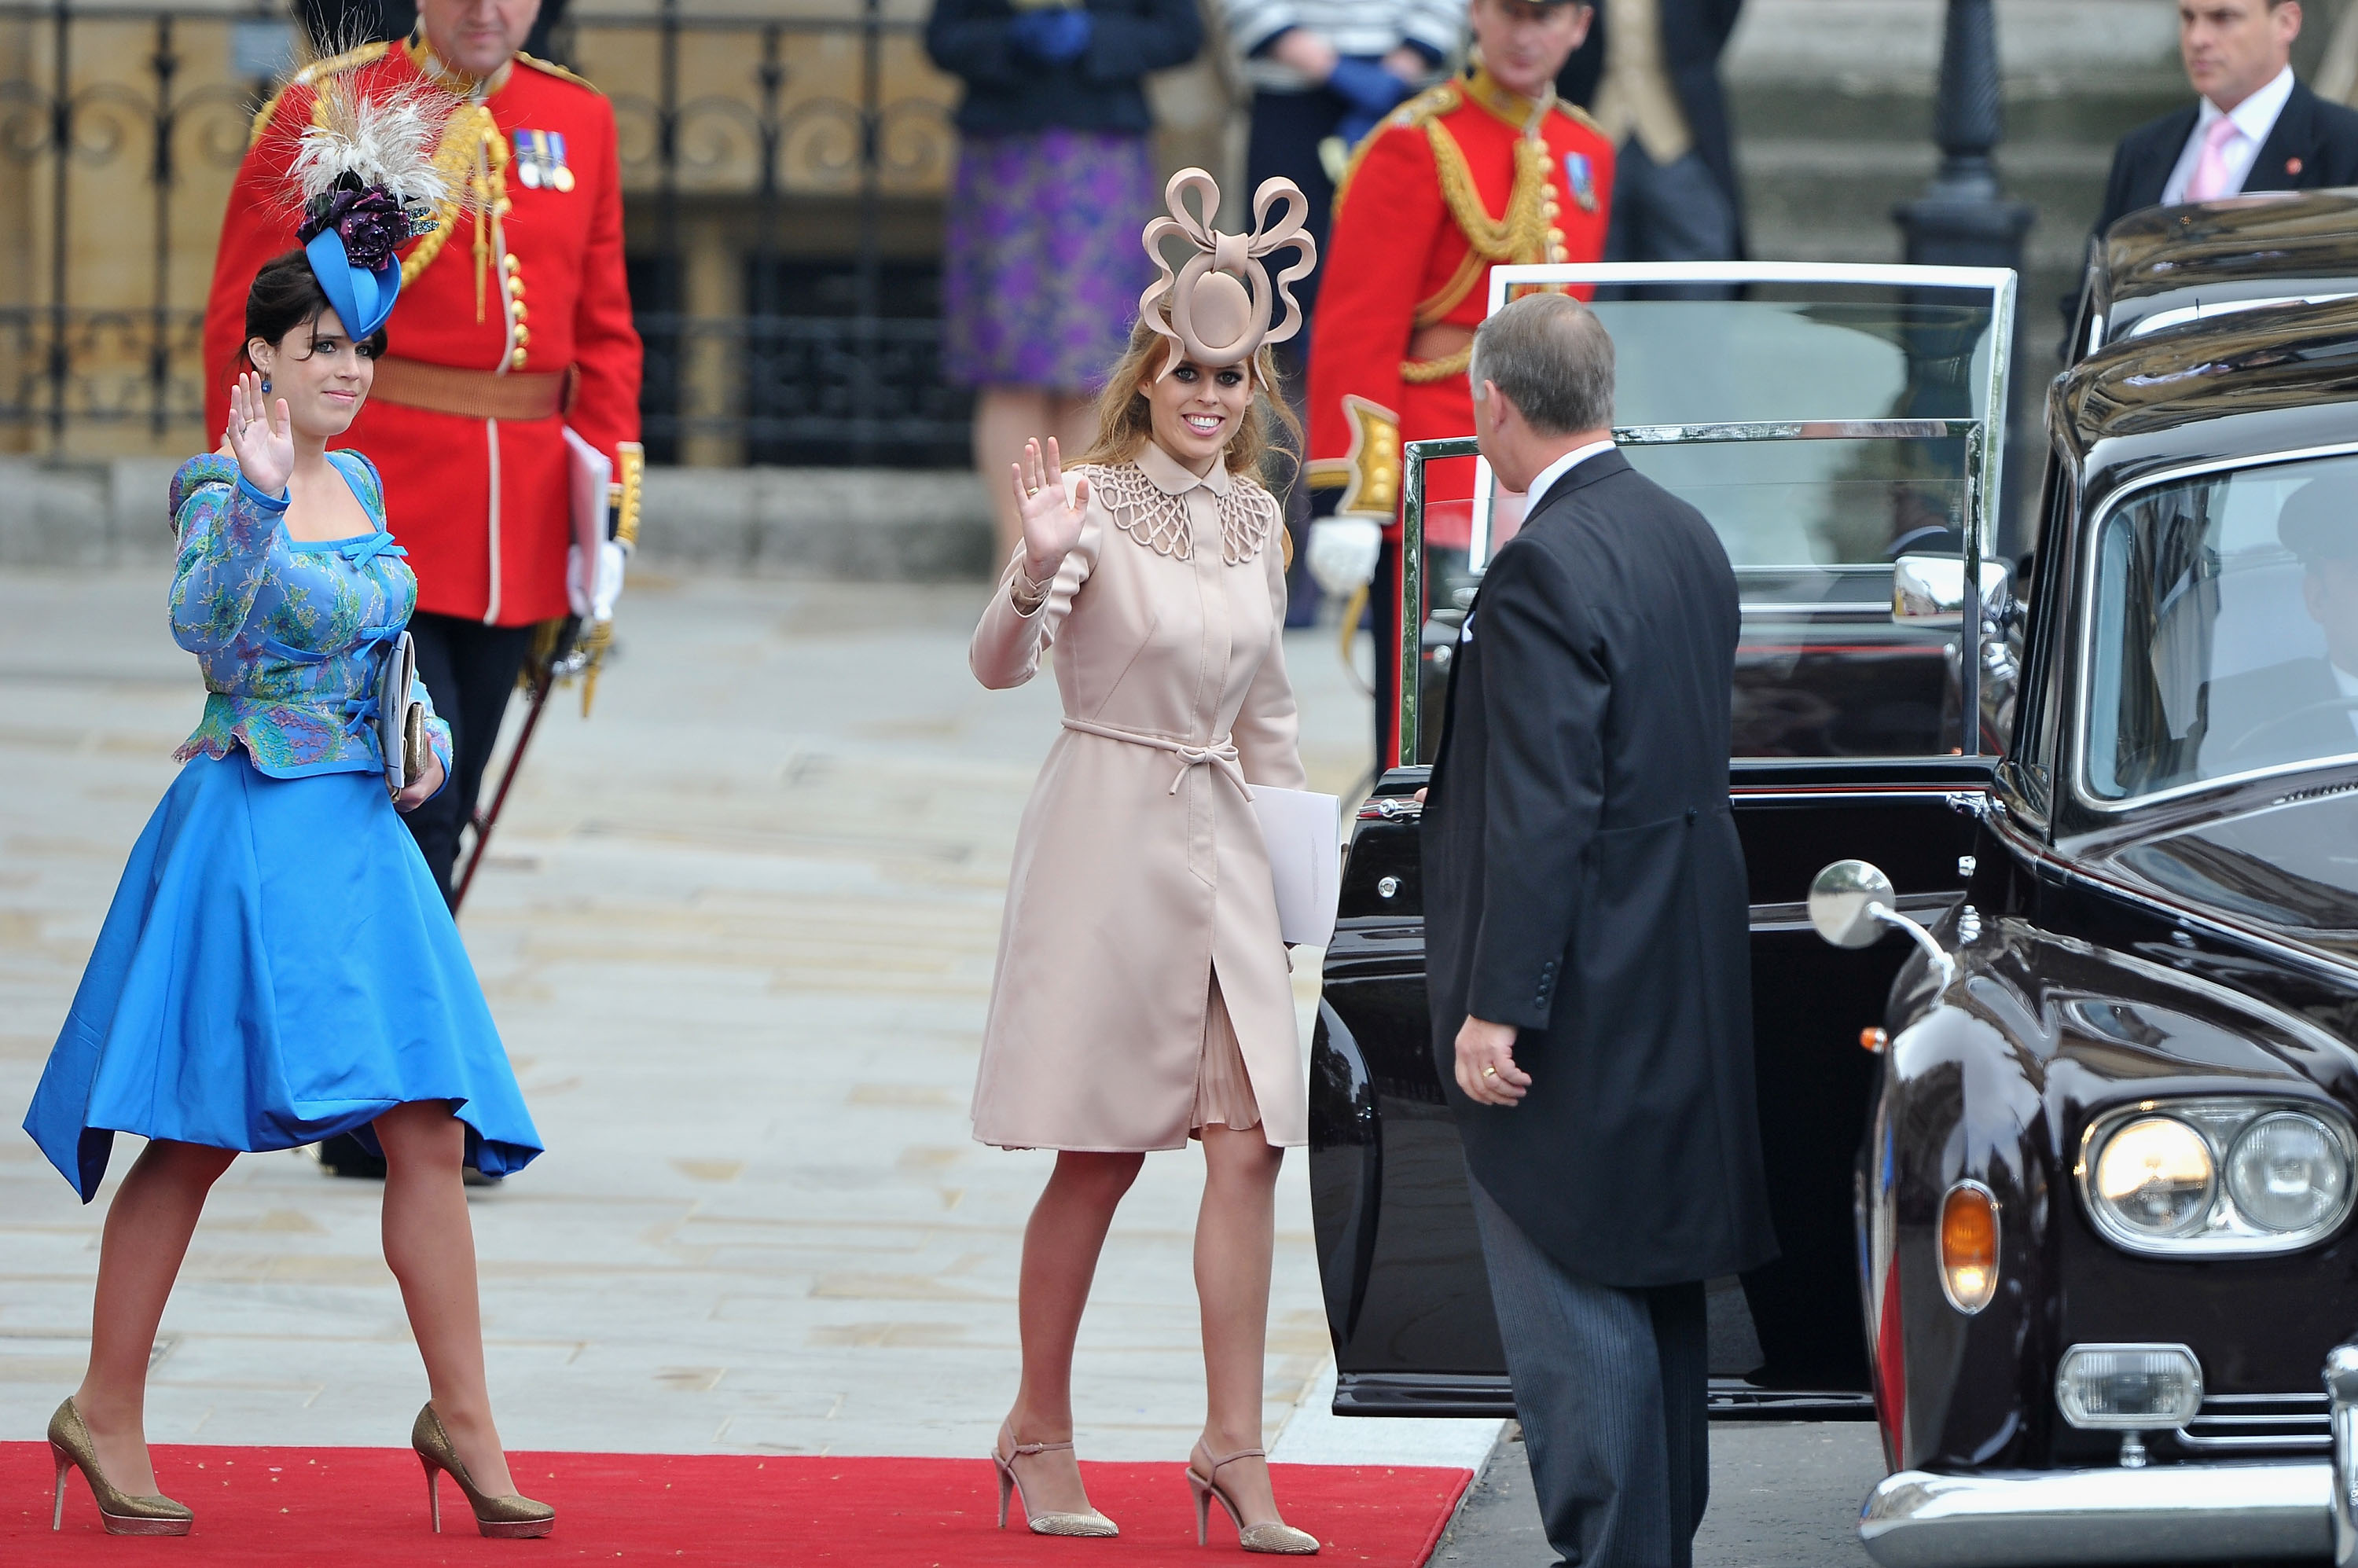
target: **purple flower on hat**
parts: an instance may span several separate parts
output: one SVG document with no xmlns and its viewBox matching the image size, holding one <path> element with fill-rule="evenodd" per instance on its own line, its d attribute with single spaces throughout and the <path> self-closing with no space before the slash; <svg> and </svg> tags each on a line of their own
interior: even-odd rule
<svg viewBox="0 0 2358 1568">
<path fill-rule="evenodd" d="M 337 189 L 313 200 L 308 215 L 297 232 L 302 243 L 332 228 L 341 241 L 351 265 L 372 272 L 381 269 L 391 260 L 395 247 L 412 236 L 412 222 L 399 200 L 381 186 L 359 189 Z"/>
</svg>

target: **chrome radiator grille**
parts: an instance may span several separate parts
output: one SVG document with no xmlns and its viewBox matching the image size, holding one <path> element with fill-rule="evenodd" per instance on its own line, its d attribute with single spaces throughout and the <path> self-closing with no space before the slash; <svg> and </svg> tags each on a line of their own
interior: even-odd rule
<svg viewBox="0 0 2358 1568">
<path fill-rule="evenodd" d="M 2175 1433 L 2178 1442 L 2189 1450 L 2205 1452 L 2324 1453 L 2331 1448 L 2328 1397 L 2321 1393 L 2253 1394 L 2214 1394 L 2204 1398 L 2199 1414 Z"/>
</svg>

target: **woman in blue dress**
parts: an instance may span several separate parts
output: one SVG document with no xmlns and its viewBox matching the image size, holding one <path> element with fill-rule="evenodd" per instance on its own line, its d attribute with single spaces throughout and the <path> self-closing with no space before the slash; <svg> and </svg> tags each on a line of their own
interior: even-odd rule
<svg viewBox="0 0 2358 1568">
<path fill-rule="evenodd" d="M 555 1510 L 516 1495 L 490 1410 L 463 1164 L 494 1176 L 517 1171 L 542 1148 L 440 890 L 398 817 L 439 789 L 449 762 L 449 729 L 427 708 L 432 762 L 395 795 L 377 734 L 374 694 L 384 661 L 416 605 L 416 581 L 387 526 L 374 466 L 357 451 L 327 452 L 367 397 L 399 273 L 385 224 L 352 223 L 355 180 L 309 206 L 306 247 L 265 265 L 248 293 L 246 356 L 222 449 L 183 463 L 170 485 L 178 547 L 169 607 L 175 640 L 199 658 L 209 693 L 201 723 L 177 754 L 186 763 L 135 846 L 24 1126 L 86 1203 L 98 1192 L 118 1131 L 148 1140 L 117 1189 L 104 1222 L 87 1373 L 48 1429 L 58 1468 L 53 1528 L 62 1519 L 68 1468 L 82 1472 L 109 1533 L 187 1534 L 192 1510 L 158 1494 L 143 1433 L 146 1371 L 161 1315 L 209 1189 L 240 1152 L 286 1150 L 351 1131 L 379 1146 L 386 1162 L 383 1241 L 427 1369 L 430 1398 L 412 1429 L 438 1530 L 438 1475 L 452 1476 L 487 1535 L 547 1535 Z"/>
</svg>

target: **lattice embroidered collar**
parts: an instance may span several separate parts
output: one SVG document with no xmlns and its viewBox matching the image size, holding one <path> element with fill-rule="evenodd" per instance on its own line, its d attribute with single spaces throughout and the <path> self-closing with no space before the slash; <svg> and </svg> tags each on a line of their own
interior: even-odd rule
<svg viewBox="0 0 2358 1568">
<path fill-rule="evenodd" d="M 1093 487 L 1116 526 L 1155 553 L 1182 561 L 1192 560 L 1195 538 L 1185 497 L 1198 488 L 1211 492 L 1217 502 L 1224 564 L 1239 565 L 1257 559 L 1277 525 L 1279 514 L 1274 496 L 1259 484 L 1217 467 L 1206 477 L 1190 473 L 1151 441 L 1133 461 L 1115 466 L 1094 466 L 1088 470 Z"/>
</svg>

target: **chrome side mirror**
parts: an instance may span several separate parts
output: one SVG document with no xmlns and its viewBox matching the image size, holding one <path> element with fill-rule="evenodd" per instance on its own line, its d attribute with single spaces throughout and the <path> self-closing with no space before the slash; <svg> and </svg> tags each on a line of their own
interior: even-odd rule
<svg viewBox="0 0 2358 1568">
<path fill-rule="evenodd" d="M 1894 886 L 1881 870 L 1864 860 L 1847 860 L 1828 864 L 1816 875 L 1810 887 L 1806 908 L 1812 925 L 1823 940 L 1841 948 L 1861 948 L 1873 945 L 1889 928 L 1904 929 L 1926 953 L 1945 988 L 1954 978 L 1954 961 L 1921 925 L 1897 910 Z"/>
<path fill-rule="evenodd" d="M 1808 894 L 1807 910 L 1811 923 L 1822 938 L 1835 947 L 1863 948 L 1881 939 L 1888 928 L 1873 912 L 1878 909 L 1896 912 L 1896 892 L 1887 876 L 1871 863 L 1847 859 L 1827 865 L 1814 878 Z"/>
<path fill-rule="evenodd" d="M 1932 555 L 1903 555 L 1893 564 L 1892 614 L 1894 622 L 1931 628 L 1962 626 L 1964 598 L 1964 563 L 1962 556 Z M 2010 573 L 2005 561 L 1984 559 L 1980 568 L 1980 600 L 1985 618 L 1996 618 L 2008 601 Z"/>
</svg>

